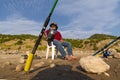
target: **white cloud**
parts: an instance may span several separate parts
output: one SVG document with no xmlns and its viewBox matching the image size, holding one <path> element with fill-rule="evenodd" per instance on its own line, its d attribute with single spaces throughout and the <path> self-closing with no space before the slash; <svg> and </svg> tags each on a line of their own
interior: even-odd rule
<svg viewBox="0 0 120 80">
<path fill-rule="evenodd" d="M 14 15 L 16 16 L 12 15 L 10 18 L 10 16 L 4 21 L 0 21 L 0 33 L 7 34 L 33 34 L 38 35 L 40 30 L 41 30 L 42 26 L 42 23 L 38 23 L 34 21 L 30 20 L 27 19 L 18 15 Z"/>
<path fill-rule="evenodd" d="M 61 1 L 61 4 L 59 6 L 57 11 L 63 15 L 67 16 L 72 20 L 66 25 L 64 25 L 65 28 L 63 32 L 62 33 L 63 35 L 68 34 L 64 37 L 74 38 L 72 37 L 79 38 L 84 38 L 88 37 L 93 34 L 96 33 L 104 33 L 111 34 L 113 33 L 109 31 L 109 29 L 113 29 L 116 26 L 120 24 L 120 20 L 115 12 L 115 11 L 118 6 L 118 4 L 119 0 L 74 0 L 76 1 L 70 0 L 64 0 L 66 1 Z"/>
<path fill-rule="evenodd" d="M 118 17 L 118 13 L 117 15 L 115 11 L 118 7 L 118 4 L 119 0 L 59 0 L 59 3 L 56 8 L 55 14 L 59 15 L 65 19 L 65 15 L 66 17 L 68 19 L 63 21 L 57 20 L 60 21 L 60 25 L 64 28 L 60 28 L 61 33 L 62 31 L 63 37 L 70 38 L 86 38 L 90 36 L 95 33 L 101 33 L 112 34 L 116 34 L 111 32 L 113 28 L 114 28 L 120 24 L 120 17 Z M 29 12 L 28 7 L 29 7 L 31 12 L 29 13 L 34 13 L 37 11 L 39 12 L 37 13 L 41 13 L 42 10 L 46 8 L 46 6 L 43 6 L 39 8 L 38 6 L 40 6 L 46 0 L 42 0 L 38 3 L 39 0 L 32 0 L 28 3 L 29 2 L 25 0 L 21 1 L 10 0 L 10 3 L 8 0 L 8 3 L 4 3 L 4 8 L 9 10 L 10 11 L 12 15 L 8 16 L 5 21 L 0 21 L 0 33 L 11 34 L 34 34 L 38 35 L 40 30 L 41 30 L 43 22 L 39 23 L 33 20 L 35 20 L 36 19 L 30 20 L 25 18 L 29 16 L 27 16 L 20 13 L 25 11 L 28 13 L 24 13 L 29 15 L 28 12 Z M 45 16 L 44 14 L 40 14 L 38 15 L 34 14 L 36 16 Z M 51 2 L 53 1 L 46 1 L 49 6 L 50 6 L 49 2 L 53 3 Z M 64 24 L 66 25 L 62 25 L 62 22 L 66 23 Z M 119 34 L 120 35 L 119 31 L 115 33 Z M 59 19 L 56 17 L 55 15 L 56 19 Z M 32 12 L 31 10 L 32 7 Z M 32 16 L 33 14 L 31 15 Z M 23 17 L 24 16 L 26 17 Z M 66 22 L 67 21 L 69 22 Z"/>
</svg>

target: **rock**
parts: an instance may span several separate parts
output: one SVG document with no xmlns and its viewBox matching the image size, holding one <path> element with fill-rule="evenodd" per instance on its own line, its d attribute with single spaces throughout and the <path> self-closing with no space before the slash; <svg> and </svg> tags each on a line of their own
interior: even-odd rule
<svg viewBox="0 0 120 80">
<path fill-rule="evenodd" d="M 22 64 L 23 62 L 24 64 L 26 60 L 22 57 L 21 57 L 19 62 Z"/>
<path fill-rule="evenodd" d="M 16 67 L 15 71 L 19 72 L 24 70 L 24 64 L 18 64 Z"/>
<path fill-rule="evenodd" d="M 54 68 L 56 66 L 53 62 L 51 65 L 50 63 L 50 68 Z"/>
<path fill-rule="evenodd" d="M 26 55 L 28 55 L 29 57 L 30 51 L 26 51 Z"/>
<path fill-rule="evenodd" d="M 35 54 L 34 59 L 41 59 L 41 57 L 37 55 L 36 56 Z"/>
<path fill-rule="evenodd" d="M 106 58 L 113 58 L 113 56 L 109 56 Z"/>
<path fill-rule="evenodd" d="M 39 62 L 41 63 L 34 64 L 34 67 L 40 67 L 45 63 L 43 62 Z"/>
<path fill-rule="evenodd" d="M 30 68 L 30 71 L 34 70 L 34 68 Z"/>
<path fill-rule="evenodd" d="M 110 75 L 109 74 L 105 72 L 104 75 L 108 77 L 110 77 Z"/>
<path fill-rule="evenodd" d="M 8 66 L 6 65 L 11 65 L 11 62 L 8 61 L 3 64 L 5 65 Z"/>
<path fill-rule="evenodd" d="M 18 54 L 18 50 L 14 50 L 13 49 L 12 54 Z"/>
<path fill-rule="evenodd" d="M 25 59 L 29 58 L 28 57 L 28 55 L 24 54 L 26 55 L 20 55 Z"/>
<path fill-rule="evenodd" d="M 110 69 L 110 66 L 104 62 L 101 58 L 94 56 L 89 56 L 81 58 L 79 62 L 81 67 L 86 71 L 91 73 L 95 73 L 99 74 L 104 72 Z"/>
<path fill-rule="evenodd" d="M 114 49 L 110 49 L 108 50 L 112 53 L 110 54 L 114 54 L 118 52 Z"/>
<path fill-rule="evenodd" d="M 53 60 L 52 60 L 47 61 L 51 64 L 52 62 L 53 64 Z"/>
<path fill-rule="evenodd" d="M 112 56 L 115 58 L 120 59 L 120 53 L 117 53 Z"/>
<path fill-rule="evenodd" d="M 6 50 L 2 50 L 1 52 L 2 54 L 6 54 Z"/>
<path fill-rule="evenodd" d="M 7 66 L 11 65 L 11 62 L 8 61 L 4 63 L 0 66 L 3 68 Z"/>
</svg>

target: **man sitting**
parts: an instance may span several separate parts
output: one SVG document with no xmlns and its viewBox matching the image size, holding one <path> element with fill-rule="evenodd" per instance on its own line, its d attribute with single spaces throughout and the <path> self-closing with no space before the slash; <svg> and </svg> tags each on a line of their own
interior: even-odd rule
<svg viewBox="0 0 120 80">
<path fill-rule="evenodd" d="M 53 41 L 53 43 L 56 47 L 59 52 L 61 53 L 62 57 L 66 59 L 66 60 L 70 60 L 77 59 L 77 57 L 73 55 L 72 48 L 71 44 L 68 42 L 63 41 L 61 33 L 57 30 L 58 28 L 57 24 L 55 23 L 51 23 L 50 26 L 50 28 L 44 32 L 46 33 L 43 35 L 47 37 L 48 44 L 50 41 Z M 67 54 L 65 51 L 63 47 L 63 46 L 67 48 Z M 52 31 L 53 31 L 53 32 L 52 33 Z M 50 33 L 51 33 L 51 34 L 50 35 Z M 53 35 L 52 36 L 52 34 L 53 34 Z M 51 37 L 51 38 L 50 39 L 50 37 Z"/>
</svg>

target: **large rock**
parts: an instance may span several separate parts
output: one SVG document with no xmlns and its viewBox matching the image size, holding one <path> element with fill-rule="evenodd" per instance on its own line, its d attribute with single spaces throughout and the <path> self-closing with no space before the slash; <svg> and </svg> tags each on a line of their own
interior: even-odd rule
<svg viewBox="0 0 120 80">
<path fill-rule="evenodd" d="M 104 62 L 101 58 L 93 56 L 89 56 L 81 58 L 79 62 L 81 67 L 86 71 L 91 73 L 95 73 L 99 74 L 104 72 L 110 69 L 110 66 Z"/>
</svg>

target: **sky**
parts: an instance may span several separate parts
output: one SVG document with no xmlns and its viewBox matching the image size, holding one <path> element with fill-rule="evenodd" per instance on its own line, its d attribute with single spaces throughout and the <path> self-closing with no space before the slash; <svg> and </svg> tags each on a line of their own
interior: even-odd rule
<svg viewBox="0 0 120 80">
<path fill-rule="evenodd" d="M 51 22 L 55 22 L 57 23 L 59 27 L 58 29 L 61 33 L 63 37 L 63 38 L 67 38 L 82 39 L 87 38 L 94 34 L 107 34 L 116 36 L 120 36 L 120 0 L 59 0 L 57 5 L 51 17 L 50 24 Z M 53 5 L 55 0 L 0 0 L 0 34 L 28 34 L 39 35 L 39 34 L 46 19 Z M 49 26 L 48 24 L 47 28 L 48 30 Z"/>
</svg>

